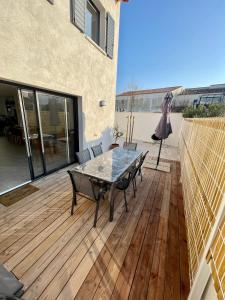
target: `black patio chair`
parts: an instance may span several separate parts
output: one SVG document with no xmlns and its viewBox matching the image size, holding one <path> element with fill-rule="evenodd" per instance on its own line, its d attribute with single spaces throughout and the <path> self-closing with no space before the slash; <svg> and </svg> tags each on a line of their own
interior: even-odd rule
<svg viewBox="0 0 225 300">
<path fill-rule="evenodd" d="M 134 179 L 138 171 L 137 167 L 134 168 L 132 168 L 128 175 L 128 177 L 126 177 L 126 175 L 118 180 L 117 185 L 116 183 L 116 188 L 124 192 L 124 198 L 125 202 L 126 212 L 128 211 L 128 207 L 127 203 L 126 192 L 129 187 L 132 181 L 134 197 L 136 197 L 135 188 L 135 186 Z"/>
<path fill-rule="evenodd" d="M 91 157 L 89 149 L 88 148 L 79 152 L 76 152 L 76 154 L 79 164 L 83 164 L 88 161 L 91 160 Z"/>
<path fill-rule="evenodd" d="M 127 150 L 131 150 L 135 151 L 137 148 L 137 143 L 125 142 L 124 141 L 123 148 Z"/>
<path fill-rule="evenodd" d="M 139 164 L 134 164 L 134 165 L 130 167 L 128 171 L 131 173 L 134 172 L 134 175 L 132 181 L 133 181 L 134 195 L 137 188 L 136 179 L 137 173 L 140 177 L 141 175 L 141 181 L 143 180 L 142 175 L 142 166 L 146 157 L 149 152 L 148 150 L 144 155 L 142 155 L 138 163 Z"/>
<path fill-rule="evenodd" d="M 96 208 L 94 222 L 94 227 L 96 227 L 97 218 L 98 214 L 100 199 L 105 197 L 104 196 L 104 195 L 107 191 L 108 187 L 106 183 L 102 181 L 95 179 L 89 178 L 89 177 L 72 170 L 68 170 L 70 171 L 67 171 L 70 177 L 73 189 L 73 193 L 71 209 L 71 215 L 73 215 L 74 211 L 74 206 L 77 205 L 77 193 L 79 193 L 85 196 L 89 199 L 91 198 L 92 199 L 96 201 Z"/>
<path fill-rule="evenodd" d="M 96 157 L 102 154 L 103 153 L 102 148 L 102 143 L 99 143 L 101 144 L 91 147 L 94 157 Z"/>
<path fill-rule="evenodd" d="M 138 165 L 138 175 L 140 175 L 141 177 L 141 182 L 143 178 L 142 179 L 142 166 L 145 160 L 147 155 L 149 152 L 150 151 L 146 151 L 146 153 L 142 156 Z M 136 186 L 136 181 L 135 184 Z"/>
<path fill-rule="evenodd" d="M 90 178 L 89 180 L 90 180 L 92 188 L 93 195 L 96 202 L 96 208 L 94 220 L 94 224 L 93 227 L 96 227 L 96 225 L 98 217 L 98 213 L 100 204 L 100 200 L 105 198 L 104 197 L 105 193 L 108 191 L 108 187 L 107 183 L 104 182 L 94 178 Z"/>
</svg>

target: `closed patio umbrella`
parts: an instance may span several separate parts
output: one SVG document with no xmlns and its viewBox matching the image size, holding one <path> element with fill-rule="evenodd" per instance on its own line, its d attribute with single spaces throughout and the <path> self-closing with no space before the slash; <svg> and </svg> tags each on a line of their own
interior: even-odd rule
<svg viewBox="0 0 225 300">
<path fill-rule="evenodd" d="M 162 115 L 158 125 L 157 126 L 155 132 L 156 133 L 152 135 L 152 139 L 155 140 L 160 140 L 160 145 L 156 168 L 158 167 L 160 156 L 162 144 L 162 140 L 168 138 L 169 134 L 173 133 L 172 132 L 172 129 L 170 121 L 171 103 L 172 103 L 173 95 L 170 91 L 169 93 L 167 93 L 161 106 L 162 111 Z"/>
</svg>

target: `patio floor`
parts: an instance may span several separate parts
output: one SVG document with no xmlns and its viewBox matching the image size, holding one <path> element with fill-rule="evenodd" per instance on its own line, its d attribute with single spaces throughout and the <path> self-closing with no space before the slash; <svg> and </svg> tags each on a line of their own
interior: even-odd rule
<svg viewBox="0 0 225 300">
<path fill-rule="evenodd" d="M 171 161 L 171 173 L 164 173 L 144 168 L 144 179 L 142 183 L 138 179 L 138 191 L 136 199 L 129 191 L 129 213 L 125 212 L 122 192 L 117 194 L 113 222 L 108 222 L 109 210 L 107 201 L 102 203 L 96 230 L 93 226 L 93 217 L 95 206 L 92 201 L 79 197 L 78 204 L 75 214 L 71 217 L 70 210 L 72 191 L 69 179 L 65 169 L 33 183 L 39 190 L 0 212 L 0 261 L 24 283 L 25 291 L 23 298 L 31 300 L 36 299 L 110 299 L 186 299 L 189 292 L 189 283 L 187 247 L 183 203 L 181 187 L 179 182 L 180 176 L 179 162 Z"/>
</svg>

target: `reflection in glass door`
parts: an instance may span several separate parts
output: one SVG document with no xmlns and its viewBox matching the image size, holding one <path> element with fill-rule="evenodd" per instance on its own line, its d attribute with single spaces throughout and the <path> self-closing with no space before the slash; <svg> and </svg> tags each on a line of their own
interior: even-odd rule
<svg viewBox="0 0 225 300">
<path fill-rule="evenodd" d="M 10 190 L 31 181 L 30 180 L 30 172 L 28 160 L 29 154 L 27 147 L 26 149 L 25 137 L 24 120 L 23 115 L 21 112 L 21 102 L 18 93 L 17 87 L 12 85 L 0 83 L 0 195 Z"/>
<path fill-rule="evenodd" d="M 74 151 L 71 147 L 72 141 L 68 141 L 72 139 L 72 132 L 74 129 L 72 125 L 72 117 L 67 115 L 68 105 L 71 109 L 70 100 L 71 100 L 61 96 L 58 96 L 51 94 L 37 92 L 37 99 L 40 111 L 40 118 L 44 151 L 45 162 L 46 166 L 46 171 L 48 172 L 66 165 L 75 159 L 73 159 Z M 73 115 L 73 109 L 70 113 Z"/>
<path fill-rule="evenodd" d="M 35 95 L 33 91 L 23 90 L 21 92 L 23 103 L 27 130 L 28 140 L 28 145 L 30 148 L 32 164 L 31 165 L 31 169 L 32 177 L 35 178 L 44 174 L 44 165 L 42 149 L 41 145 L 40 130 L 39 126 L 37 108 L 35 99 Z"/>
</svg>

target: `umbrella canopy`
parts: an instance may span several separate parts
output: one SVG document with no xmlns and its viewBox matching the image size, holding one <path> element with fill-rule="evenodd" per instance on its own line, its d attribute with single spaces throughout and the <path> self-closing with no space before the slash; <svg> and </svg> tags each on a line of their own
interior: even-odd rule
<svg viewBox="0 0 225 300">
<path fill-rule="evenodd" d="M 172 129 L 170 121 L 171 103 L 173 98 L 173 94 L 170 92 L 168 93 L 167 93 L 161 106 L 162 110 L 162 116 L 156 128 L 155 132 L 155 136 L 160 140 L 168 138 L 169 134 L 173 133 L 172 132 Z"/>
</svg>

